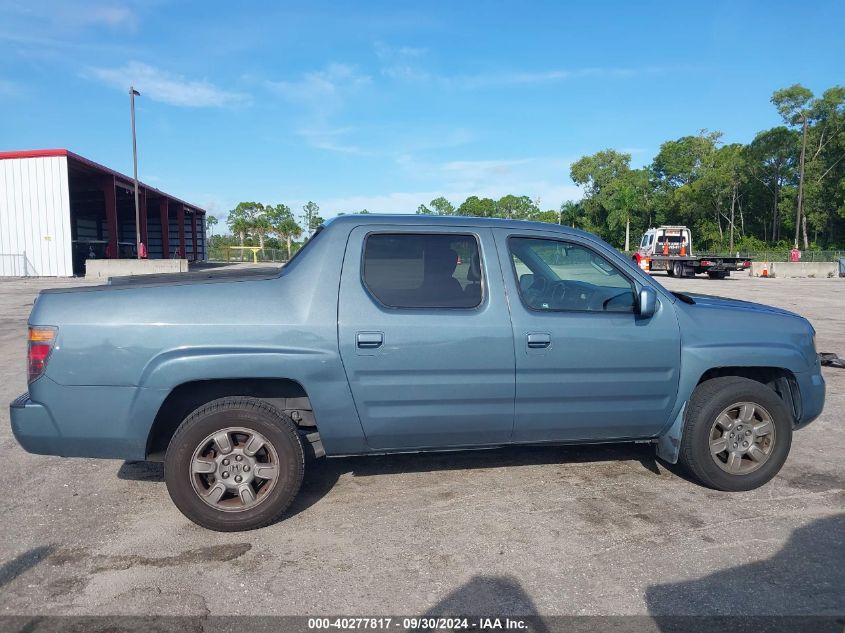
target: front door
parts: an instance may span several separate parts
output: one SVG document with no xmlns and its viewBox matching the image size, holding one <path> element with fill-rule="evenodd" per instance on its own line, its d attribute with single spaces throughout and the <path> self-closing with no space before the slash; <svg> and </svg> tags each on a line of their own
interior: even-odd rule
<svg viewBox="0 0 845 633">
<path fill-rule="evenodd" d="M 577 237 L 562 239 L 560 234 L 530 233 L 522 234 L 496 229 L 496 238 L 512 313 L 516 354 L 516 414 L 514 442 L 626 439 L 653 436 L 666 424 L 675 400 L 679 376 L 680 337 L 678 324 L 671 301 L 661 295 L 655 316 L 645 319 L 636 315 L 637 282 L 620 266 L 604 255 L 590 241 Z"/>
<path fill-rule="evenodd" d="M 505 444 L 511 437 L 514 415 L 514 349 L 513 336 L 491 229 L 458 227 L 381 227 L 370 225 L 353 230 L 347 245 L 339 294 L 338 331 L 341 356 L 369 446 L 378 449 L 409 449 Z"/>
</svg>

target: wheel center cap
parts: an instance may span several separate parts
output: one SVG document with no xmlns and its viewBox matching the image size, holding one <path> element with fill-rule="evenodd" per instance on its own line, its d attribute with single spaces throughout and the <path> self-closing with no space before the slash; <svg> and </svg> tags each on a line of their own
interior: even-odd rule
<svg viewBox="0 0 845 633">
<path fill-rule="evenodd" d="M 223 483 L 226 487 L 235 489 L 244 484 L 253 482 L 256 461 L 253 457 L 246 454 L 242 448 L 236 448 L 227 454 L 218 455 L 215 459 L 217 465 L 216 472 L 216 478 Z"/>
</svg>

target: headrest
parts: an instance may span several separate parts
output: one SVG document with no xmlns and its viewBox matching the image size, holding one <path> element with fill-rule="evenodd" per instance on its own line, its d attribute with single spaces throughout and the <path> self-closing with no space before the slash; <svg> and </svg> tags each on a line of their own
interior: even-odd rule
<svg viewBox="0 0 845 633">
<path fill-rule="evenodd" d="M 481 279 L 480 261 L 480 257 L 478 253 L 477 253 L 472 256 L 469 268 L 467 272 L 467 280 L 470 282 L 479 282 Z"/>
<path fill-rule="evenodd" d="M 425 276 L 451 276 L 456 269 L 458 256 L 456 252 L 444 244 L 426 248 L 424 258 Z"/>
</svg>

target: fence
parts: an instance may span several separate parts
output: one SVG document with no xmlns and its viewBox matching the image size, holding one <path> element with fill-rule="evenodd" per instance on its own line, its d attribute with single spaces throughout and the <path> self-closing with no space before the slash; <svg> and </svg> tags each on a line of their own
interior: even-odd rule
<svg viewBox="0 0 845 633">
<path fill-rule="evenodd" d="M 772 250 L 770 251 L 739 251 L 731 253 L 723 252 L 696 252 L 693 254 L 697 256 L 726 257 L 738 257 L 745 258 L 760 262 L 787 262 L 791 261 L 791 254 L 789 250 Z M 839 250 L 807 250 L 801 252 L 801 257 L 799 261 L 807 263 L 838 262 L 841 258 L 845 258 L 845 251 Z M 634 250 L 626 253 L 629 257 L 633 256 Z"/>
<path fill-rule="evenodd" d="M 209 249 L 208 260 L 214 262 L 241 263 L 280 263 L 288 261 L 286 249 L 266 248 L 262 249 L 256 246 L 243 246 L 245 247 L 223 245 L 225 246 L 213 246 Z"/>
<path fill-rule="evenodd" d="M 771 251 L 753 251 L 733 253 L 721 253 L 722 256 L 736 256 L 748 258 L 754 261 L 771 262 L 787 262 L 791 261 L 790 250 L 773 250 Z M 845 257 L 845 251 L 833 250 L 801 250 L 801 257 L 799 261 L 804 262 L 837 262 L 841 258 Z"/>
</svg>

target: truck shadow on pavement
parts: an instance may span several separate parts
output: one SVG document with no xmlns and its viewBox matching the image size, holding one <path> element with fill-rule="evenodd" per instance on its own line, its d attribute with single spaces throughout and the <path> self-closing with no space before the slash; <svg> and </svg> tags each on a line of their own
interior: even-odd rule
<svg viewBox="0 0 845 633">
<path fill-rule="evenodd" d="M 316 504 L 331 491 L 341 476 L 348 473 L 355 477 L 366 477 L 415 473 L 503 468 L 517 466 L 531 466 L 630 461 L 639 462 L 644 469 L 657 476 L 663 474 L 655 457 L 654 446 L 646 444 L 620 443 L 621 444 L 505 447 L 492 449 L 446 452 L 429 452 L 321 459 L 307 462 L 302 488 L 284 518 L 289 518 Z M 117 474 L 120 479 L 144 482 L 164 482 L 164 469 L 162 463 L 126 461 L 122 464 Z"/>
<path fill-rule="evenodd" d="M 695 580 L 649 586 L 645 594 L 645 600 L 650 614 L 660 622 L 660 617 L 701 615 L 716 616 L 845 616 L 845 513 L 817 520 L 794 531 L 781 550 L 768 559 L 729 568 Z M 725 527 L 719 542 L 734 551 L 738 559 L 754 558 L 756 538 L 740 525 Z"/>
<path fill-rule="evenodd" d="M 19 576 L 37 565 L 54 551 L 53 545 L 34 547 L 33 548 L 4 563 L 0 567 L 0 588 L 1 588 L 14 580 Z"/>
<path fill-rule="evenodd" d="M 532 619 L 530 630 L 539 633 L 546 633 L 550 630 L 540 619 L 537 607 L 516 578 L 508 575 L 498 576 L 477 575 L 441 599 L 433 606 L 426 610 L 423 618 L 470 616 L 500 617 L 505 616 L 527 617 Z"/>
</svg>

